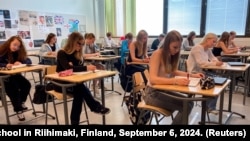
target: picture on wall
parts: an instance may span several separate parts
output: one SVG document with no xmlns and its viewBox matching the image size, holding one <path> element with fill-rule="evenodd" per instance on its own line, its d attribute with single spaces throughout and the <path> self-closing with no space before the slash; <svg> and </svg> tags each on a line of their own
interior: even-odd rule
<svg viewBox="0 0 250 141">
<path fill-rule="evenodd" d="M 0 31 L 0 39 L 6 39 L 6 36 L 5 31 Z"/>
<path fill-rule="evenodd" d="M 52 27 L 53 25 L 53 17 L 51 16 L 45 16 L 46 22 L 46 26 L 48 27 Z"/>
<path fill-rule="evenodd" d="M 19 20 L 21 25 L 27 25 L 28 27 L 29 23 L 29 12 L 28 11 L 20 10 L 19 13 Z"/>
</svg>

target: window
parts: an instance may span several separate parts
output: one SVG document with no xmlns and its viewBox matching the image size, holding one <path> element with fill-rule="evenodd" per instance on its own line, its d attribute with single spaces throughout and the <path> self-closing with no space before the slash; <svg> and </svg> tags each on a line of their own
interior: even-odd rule
<svg viewBox="0 0 250 141">
<path fill-rule="evenodd" d="M 187 0 L 169 0 L 168 3 L 168 31 L 175 30 L 179 31 L 182 35 L 186 35 L 191 31 L 195 31 L 197 35 L 200 33 L 200 29 L 201 13 L 201 4 L 202 0 L 191 0 L 193 1 Z"/>
<path fill-rule="evenodd" d="M 247 14 L 247 10 L 248 0 L 207 0 L 207 8 L 206 27 L 206 32 L 212 32 L 220 36 L 222 32 L 227 31 L 229 32 L 233 30 L 234 31 L 239 35 L 245 35 L 246 20 Z"/>
<path fill-rule="evenodd" d="M 147 31 L 149 35 L 156 36 L 163 32 L 163 0 L 136 0 L 136 32 L 138 33 L 139 30 L 143 29 Z"/>
</svg>

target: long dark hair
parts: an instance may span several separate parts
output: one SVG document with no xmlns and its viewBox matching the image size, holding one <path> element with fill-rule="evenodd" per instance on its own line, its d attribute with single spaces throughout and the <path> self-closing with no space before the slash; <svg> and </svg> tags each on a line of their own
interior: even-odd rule
<svg viewBox="0 0 250 141">
<path fill-rule="evenodd" d="M 10 49 L 10 47 L 11 43 L 15 40 L 18 40 L 20 43 L 19 49 L 15 52 L 18 54 L 17 61 L 21 61 L 20 62 L 24 61 L 27 57 L 27 52 L 24 44 L 22 40 L 19 36 L 13 36 L 11 37 L 1 45 L 0 46 L 0 56 L 3 56 L 7 54 L 8 56 L 9 61 L 11 61 L 8 63 L 14 63 L 13 56 L 10 54 L 12 53 Z"/>
<path fill-rule="evenodd" d="M 192 31 L 188 34 L 187 39 L 189 43 L 189 46 L 194 46 L 194 42 L 192 38 L 192 37 L 196 35 L 197 34 L 193 31 Z"/>
</svg>

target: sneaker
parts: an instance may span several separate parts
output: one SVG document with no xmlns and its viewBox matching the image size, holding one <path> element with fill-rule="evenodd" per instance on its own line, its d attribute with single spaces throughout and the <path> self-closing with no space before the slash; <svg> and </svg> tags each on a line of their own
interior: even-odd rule
<svg viewBox="0 0 250 141">
<path fill-rule="evenodd" d="M 29 110 L 28 109 L 28 107 L 24 104 L 26 103 L 22 103 L 22 106 L 21 104 L 23 111 Z"/>
<path fill-rule="evenodd" d="M 98 114 L 103 114 L 101 115 L 109 114 L 110 113 L 110 109 L 102 106 L 98 106 L 93 112 L 97 113 Z"/>
<path fill-rule="evenodd" d="M 218 115 L 219 111 L 214 109 L 208 109 L 208 111 L 206 112 L 216 115 Z"/>
<path fill-rule="evenodd" d="M 19 121 L 24 121 L 25 119 L 23 112 L 24 111 L 18 111 L 17 114 L 17 118 L 18 116 Z"/>
</svg>

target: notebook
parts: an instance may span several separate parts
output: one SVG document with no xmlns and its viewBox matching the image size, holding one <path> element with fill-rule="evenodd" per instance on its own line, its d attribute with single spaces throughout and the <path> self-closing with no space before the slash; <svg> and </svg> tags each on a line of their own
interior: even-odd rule
<svg viewBox="0 0 250 141">
<path fill-rule="evenodd" d="M 21 64 L 19 65 L 13 65 L 12 68 L 13 69 L 25 67 L 28 65 L 26 64 Z"/>
<path fill-rule="evenodd" d="M 223 85 L 227 80 L 227 78 L 221 77 L 214 77 L 215 86 L 216 85 Z"/>
<path fill-rule="evenodd" d="M 226 62 L 231 66 L 245 66 L 245 63 L 239 62 Z"/>
<path fill-rule="evenodd" d="M 197 86 L 199 84 L 200 80 L 200 78 L 189 77 L 189 79 L 190 81 L 188 86 L 193 87 Z M 180 76 L 175 76 L 175 78 L 186 78 L 188 77 Z"/>
</svg>

